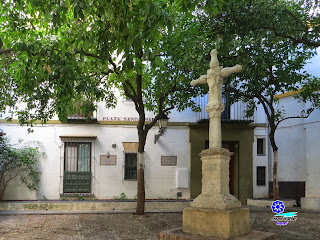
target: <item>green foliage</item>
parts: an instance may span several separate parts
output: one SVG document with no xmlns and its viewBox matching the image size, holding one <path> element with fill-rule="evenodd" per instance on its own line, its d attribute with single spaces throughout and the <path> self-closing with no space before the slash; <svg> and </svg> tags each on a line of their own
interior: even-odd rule
<svg viewBox="0 0 320 240">
<path fill-rule="evenodd" d="M 144 1 L 138 0 L 104 0 L 100 1 L 84 0 L 49 1 L 35 0 L 13 1 L 9 0 L 2 4 L 0 11 L 0 38 L 3 43 L 2 49 L 10 50 L 12 62 L 0 65 L 6 76 L 5 84 L 10 87 L 6 95 L 12 94 L 15 100 L 11 102 L 13 110 L 17 115 L 21 124 L 33 124 L 37 119 L 44 123 L 56 113 L 61 121 L 66 121 L 68 115 L 73 113 L 78 102 L 90 103 L 81 107 L 82 115 L 89 116 L 96 107 L 95 102 L 105 102 L 107 108 L 115 106 L 116 102 L 113 92 L 114 87 L 118 89 L 134 102 L 139 118 L 138 130 L 139 138 L 139 153 L 144 151 L 145 139 L 149 130 L 153 126 L 163 113 L 167 113 L 175 107 L 180 111 L 188 107 L 197 108 L 192 98 L 200 92 L 191 88 L 189 82 L 184 73 L 180 73 L 181 67 L 167 71 L 168 65 L 173 66 L 175 61 L 181 61 L 182 51 L 179 52 L 179 56 L 172 58 L 175 54 L 170 50 L 168 41 L 177 28 L 176 20 L 185 13 L 190 18 L 193 9 L 201 6 L 216 13 L 223 0 L 194 1 L 190 2 L 186 1 L 148 0 Z M 155 118 L 151 123 L 145 124 L 145 110 L 152 110 L 155 114 Z M 8 100 L 0 100 L 0 111 L 4 111 L 8 104 Z M 25 108 L 13 108 L 20 102 L 26 103 Z M 4 51 L 0 52 L 1 59 Z"/>
<path fill-rule="evenodd" d="M 40 154 L 37 148 L 34 148 L 19 144 L 17 147 L 9 143 L 8 139 L 4 137 L 0 137 L 0 200 L 2 197 L 5 189 L 8 183 L 15 178 L 19 178 L 22 184 L 24 184 L 31 190 L 38 190 L 40 178 L 41 173 L 38 168 L 39 163 L 38 158 Z"/>
<path fill-rule="evenodd" d="M 219 59 L 223 66 L 233 66 L 240 63 L 243 67 L 243 71 L 235 76 L 231 76 L 225 79 L 225 89 L 230 99 L 231 103 L 241 100 L 247 103 L 247 116 L 252 116 L 257 104 L 261 104 L 266 112 L 271 127 L 277 127 L 278 123 L 289 117 L 283 110 L 275 98 L 276 94 L 303 89 L 298 98 L 303 101 L 311 101 L 312 105 L 309 114 L 314 108 L 319 107 L 320 98 L 318 93 L 320 80 L 301 70 L 309 59 L 316 54 L 314 47 L 319 43 L 320 33 L 317 29 L 320 23 L 319 12 L 310 10 L 317 8 L 317 3 L 308 0 L 304 1 L 259 0 L 247 1 L 225 0 L 218 15 L 203 9 L 191 20 L 202 27 L 194 28 L 193 39 L 195 51 L 202 53 L 204 45 L 209 53 L 210 48 L 219 48 Z M 300 117 L 307 117 L 303 112 Z M 198 40 L 202 44 L 197 44 Z"/>
<path fill-rule="evenodd" d="M 113 199 L 116 200 L 127 200 L 127 195 L 126 197 L 125 193 L 122 192 L 119 196 L 114 196 Z"/>
<path fill-rule="evenodd" d="M 79 194 L 76 194 L 77 200 L 80 201 L 84 201 L 85 199 L 85 197 Z"/>
<path fill-rule="evenodd" d="M 190 88 L 189 80 L 181 70 L 186 68 L 179 66 L 189 45 L 176 52 L 172 46 L 178 46 L 181 42 L 177 33 L 182 34 L 183 30 L 177 20 L 182 17 L 188 20 L 188 24 L 192 23 L 192 16 L 191 11 L 201 6 L 211 12 L 217 12 L 222 3 L 222 0 L 210 1 L 180 1 L 153 0 L 95 1 L 89 0 L 69 1 L 61 1 L 26 0 L 18 2 L 8 1 L 3 4 L 0 10 L 0 39 L 2 39 L 4 49 L 13 49 L 10 55 L 0 55 L 0 65 L 3 70 L 0 75 L 0 79 L 7 88 L 3 89 L 4 93 L 0 98 L 0 111 L 4 111 L 6 106 L 14 107 L 18 102 L 25 102 L 27 106 L 23 109 L 12 109 L 17 114 L 21 124 L 32 124 L 37 120 L 41 120 L 43 124 L 56 113 L 62 121 L 67 121 L 67 116 L 73 113 L 78 102 L 84 102 L 92 104 L 80 106 L 82 114 L 88 117 L 96 107 L 95 102 L 104 101 L 107 107 L 115 106 L 116 100 L 112 91 L 114 87 L 119 88 L 129 98 L 142 99 L 141 92 L 146 100 L 145 108 L 156 113 L 176 107 L 179 111 L 188 107 L 197 108 L 191 98 L 199 93 Z M 192 68 L 200 64 L 194 63 L 187 71 L 192 72 Z M 171 68 L 176 62 L 178 67 Z M 141 86 L 137 81 L 141 78 Z M 10 61 L 4 60 L 6 56 Z"/>
</svg>

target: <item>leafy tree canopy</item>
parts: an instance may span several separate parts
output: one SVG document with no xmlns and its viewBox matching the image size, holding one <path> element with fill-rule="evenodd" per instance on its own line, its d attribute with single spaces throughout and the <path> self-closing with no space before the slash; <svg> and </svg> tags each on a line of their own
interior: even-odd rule
<svg viewBox="0 0 320 240">
<path fill-rule="evenodd" d="M 111 88 L 116 87 L 122 90 L 124 94 L 134 100 L 136 108 L 143 105 L 138 101 L 143 95 L 147 109 L 158 113 L 164 110 L 168 111 L 175 106 L 180 110 L 186 107 L 196 108 L 193 102 L 188 100 L 199 93 L 189 88 L 188 78 L 180 77 L 181 72 L 177 71 L 174 77 L 164 73 L 168 65 L 168 59 L 176 54 L 174 49 L 163 50 L 165 38 L 172 35 L 174 28 L 174 22 L 179 11 L 195 8 L 197 1 L 167 1 L 163 0 L 153 1 L 126 0 L 96 1 L 87 0 L 51 1 L 34 0 L 16 1 L 8 0 L 3 3 L 0 13 L 0 34 L 1 44 L 0 51 L 1 71 L 0 82 L 6 87 L 2 90 L 3 96 L 0 101 L 0 111 L 4 110 L 6 106 L 13 106 L 19 101 L 27 103 L 26 108 L 17 110 L 21 124 L 40 119 L 44 122 L 56 113 L 61 120 L 66 120 L 68 115 L 73 111 L 74 104 L 81 100 L 87 103 L 81 105 L 82 111 L 87 115 L 95 109 L 94 101 L 104 101 L 107 107 L 115 106 L 116 101 Z M 201 5 L 218 10 L 216 1 L 204 1 Z M 180 92 L 187 91 L 187 95 Z M 186 51 L 186 47 L 181 50 Z"/>
<path fill-rule="evenodd" d="M 320 80 L 302 70 L 307 61 L 316 53 L 315 48 L 320 45 L 319 16 L 319 1 L 304 0 L 306 1 L 258 0 L 245 1 L 226 0 L 218 14 L 203 9 L 198 11 L 195 17 L 202 24 L 198 35 L 202 37 L 202 44 L 209 45 L 214 42 L 219 52 L 221 63 L 225 66 L 232 66 L 240 63 L 243 67 L 243 71 L 235 76 L 228 77 L 225 83 L 225 90 L 232 101 L 242 100 L 248 103 L 247 115 L 252 117 L 257 104 L 261 104 L 266 114 L 270 128 L 269 135 L 271 145 L 273 152 L 273 196 L 275 200 L 279 198 L 277 179 L 278 148 L 275 139 L 275 131 L 282 121 L 292 118 L 307 118 L 316 108 L 320 108 Z M 294 90 L 299 94 L 294 96 L 300 100 L 311 102 L 311 107 L 301 112 L 300 116 L 293 116 L 285 112 L 275 95 Z M 200 43 L 196 48 L 201 49 Z"/>
</svg>

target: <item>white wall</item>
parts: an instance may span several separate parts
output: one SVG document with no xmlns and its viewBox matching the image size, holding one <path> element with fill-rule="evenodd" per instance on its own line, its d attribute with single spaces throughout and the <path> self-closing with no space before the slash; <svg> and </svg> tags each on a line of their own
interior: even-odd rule
<svg viewBox="0 0 320 240">
<path fill-rule="evenodd" d="M 264 127 L 256 127 L 254 131 L 253 153 L 253 197 L 256 198 L 267 198 L 268 196 L 268 187 L 269 177 L 268 170 L 269 166 L 268 157 L 269 153 L 268 152 L 268 133 L 266 128 Z M 260 185 L 258 187 L 257 182 L 257 169 L 258 165 L 266 168 L 265 179 L 265 184 L 264 186 Z M 264 149 L 265 147 L 264 155 L 258 155 L 257 152 L 257 139 L 260 139 L 258 138 L 264 139 Z"/>
<path fill-rule="evenodd" d="M 308 177 L 307 166 L 311 164 L 311 162 L 318 162 L 320 152 L 320 148 L 315 146 L 313 142 L 317 143 L 320 139 L 316 137 L 320 135 L 320 110 L 316 110 L 306 119 L 301 118 L 299 119 L 288 119 L 279 124 L 278 130 L 276 132 L 276 142 L 278 146 L 279 160 L 279 166 L 278 171 L 279 181 L 306 181 Z M 302 110 L 307 109 L 307 104 L 299 103 L 291 96 L 280 99 L 280 103 L 284 105 L 286 110 L 287 116 L 298 116 Z"/>
<path fill-rule="evenodd" d="M 319 186 L 320 176 L 320 163 L 319 159 L 320 153 L 319 143 L 320 135 L 320 110 L 316 110 L 306 119 L 301 118 L 297 119 L 289 119 L 282 122 L 279 125 L 275 135 L 275 140 L 278 147 L 278 181 L 293 181 L 306 182 L 306 196 L 320 196 L 320 190 Z M 272 149 L 269 142 L 268 135 L 268 128 L 255 128 L 255 141 L 253 145 L 253 197 L 264 197 L 267 193 L 267 188 L 256 186 L 256 166 L 268 166 L 268 173 L 267 175 L 268 181 L 272 181 L 272 176 L 273 158 Z M 280 105 L 283 106 L 287 117 L 300 115 L 302 110 L 306 110 L 310 105 L 307 103 L 299 103 L 293 96 L 289 96 L 280 99 Z M 269 156 L 256 156 L 256 139 L 266 137 Z M 259 119 L 263 119 L 262 114 L 261 114 Z M 259 108 L 255 115 L 259 114 Z"/>
<path fill-rule="evenodd" d="M 125 118 L 136 118 L 135 121 L 139 118 L 137 111 L 135 110 L 135 106 L 133 101 L 127 100 L 122 96 L 120 96 L 120 92 L 115 88 L 114 93 L 117 100 L 117 104 L 115 108 L 106 108 L 104 102 L 98 102 L 97 105 L 98 106 L 96 116 L 98 121 L 110 121 L 110 118 L 114 119 L 115 118 L 120 118 L 120 121 L 125 121 L 124 117 Z M 196 122 L 196 113 L 189 108 L 179 113 L 176 109 L 171 110 L 168 115 L 169 121 L 174 122 Z M 10 113 L 8 107 L 6 113 L 0 113 L 0 119 L 4 119 L 7 117 L 12 117 L 13 119 L 17 119 L 17 116 Z M 156 115 L 149 111 L 146 111 L 146 118 L 152 118 Z M 25 107 L 26 103 L 19 103 L 17 106 L 22 109 Z M 50 120 L 59 120 L 58 116 L 54 114 L 54 117 Z"/>
<path fill-rule="evenodd" d="M 21 127 L 15 124 L 5 124 L 1 123 L 0 128 L 4 130 L 11 139 L 12 142 L 17 142 L 20 138 L 30 143 L 36 141 L 41 151 L 45 152 L 45 155 L 41 157 L 40 162 L 42 172 L 40 190 L 37 194 L 25 190 L 13 184 L 9 187 L 5 193 L 5 199 L 40 199 L 44 196 L 49 199 L 59 199 L 62 189 L 63 161 L 61 158 L 62 142 L 59 136 L 97 136 L 95 143 L 95 159 L 92 167 L 94 176 L 93 185 L 93 192 L 96 197 L 100 199 L 109 199 L 120 195 L 123 191 L 129 198 L 133 198 L 136 194 L 136 181 L 123 181 L 124 150 L 121 142 L 137 142 L 138 139 L 136 126 L 119 126 L 92 124 L 88 125 L 62 124 L 38 126 L 33 127 L 34 133 L 27 134 L 27 127 Z M 175 198 L 178 191 L 183 193 L 183 198 L 189 198 L 189 189 L 176 189 L 176 170 L 179 168 L 189 168 L 190 160 L 190 156 L 189 131 L 187 127 L 169 127 L 155 145 L 154 142 L 154 136 L 157 132 L 157 128 L 155 127 L 149 131 L 145 151 L 145 164 L 146 198 Z M 117 155 L 117 164 L 113 166 L 100 165 L 100 155 L 105 155 L 108 151 L 113 155 Z M 161 166 L 161 155 L 176 155 L 178 160 L 177 166 Z M 112 143 L 116 143 L 116 148 L 111 147 Z"/>
<path fill-rule="evenodd" d="M 105 103 L 102 102 L 98 103 L 98 107 L 97 116 L 98 121 L 103 121 L 110 120 L 110 118 L 119 117 L 121 121 L 125 118 L 137 118 L 139 117 L 137 111 L 135 110 L 135 106 L 133 101 L 127 100 L 123 97 L 122 97 L 118 91 L 115 91 L 115 95 L 117 99 L 117 104 L 115 108 L 105 108 Z M 179 113 L 176 109 L 172 109 L 168 115 L 170 123 L 171 122 L 195 122 L 196 120 L 196 113 L 191 110 L 192 109 L 187 109 Z M 146 118 L 152 118 L 156 115 L 155 114 L 149 111 L 146 111 Z"/>
<path fill-rule="evenodd" d="M 320 146 L 319 142 L 320 136 L 320 121 L 311 123 L 306 126 L 306 135 L 308 136 L 306 140 L 306 193 L 306 197 L 311 197 L 320 198 L 320 189 L 319 185 L 320 181 Z M 319 112 L 319 118 L 320 116 L 320 110 Z"/>
</svg>

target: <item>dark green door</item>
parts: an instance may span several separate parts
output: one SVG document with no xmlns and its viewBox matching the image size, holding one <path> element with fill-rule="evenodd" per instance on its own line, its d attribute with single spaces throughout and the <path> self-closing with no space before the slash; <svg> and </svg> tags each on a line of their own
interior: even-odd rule
<svg viewBox="0 0 320 240">
<path fill-rule="evenodd" d="M 91 171 L 91 142 L 65 142 L 64 163 L 63 191 L 63 193 L 68 194 L 68 193 L 72 194 L 77 193 L 91 193 L 91 180 L 92 176 Z"/>
</svg>

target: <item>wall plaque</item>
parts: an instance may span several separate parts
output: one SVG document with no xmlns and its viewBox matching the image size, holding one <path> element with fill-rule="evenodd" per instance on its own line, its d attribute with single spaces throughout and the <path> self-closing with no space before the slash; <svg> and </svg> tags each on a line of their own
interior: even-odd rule
<svg viewBox="0 0 320 240">
<path fill-rule="evenodd" d="M 109 155 L 109 158 L 108 155 L 100 155 L 100 165 L 116 165 L 116 161 L 117 155 Z"/>
<path fill-rule="evenodd" d="M 161 156 L 161 166 L 177 166 L 177 156 Z"/>
</svg>

